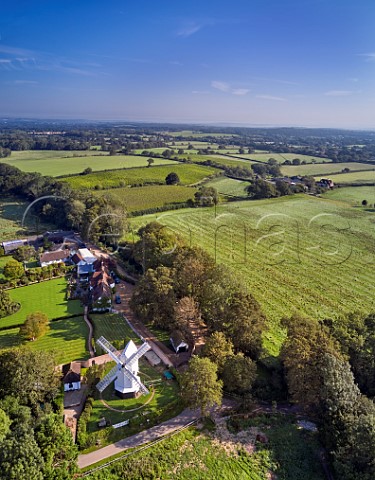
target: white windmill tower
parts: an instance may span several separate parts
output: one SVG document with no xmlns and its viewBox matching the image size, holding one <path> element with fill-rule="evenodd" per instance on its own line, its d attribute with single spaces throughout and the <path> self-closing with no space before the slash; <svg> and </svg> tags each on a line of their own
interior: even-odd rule
<svg viewBox="0 0 375 480">
<path fill-rule="evenodd" d="M 140 380 L 138 373 L 139 369 L 138 364 L 138 360 L 152 347 L 146 342 L 138 349 L 132 340 L 130 340 L 121 354 L 102 336 L 97 340 L 97 344 L 107 352 L 116 363 L 115 367 L 96 385 L 97 389 L 101 392 L 115 379 L 114 385 L 116 394 L 122 398 L 131 398 L 136 397 L 139 393 L 147 394 L 150 392 Z"/>
</svg>

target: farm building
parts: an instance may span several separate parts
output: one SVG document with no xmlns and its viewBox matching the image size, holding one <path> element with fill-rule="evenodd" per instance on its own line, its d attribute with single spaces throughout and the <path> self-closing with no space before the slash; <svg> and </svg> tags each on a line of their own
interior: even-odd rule
<svg viewBox="0 0 375 480">
<path fill-rule="evenodd" d="M 18 249 L 19 247 L 24 246 L 28 244 L 28 240 L 26 239 L 22 239 L 20 240 L 14 240 L 10 241 L 2 242 L 1 246 L 3 247 L 5 255 L 6 254 L 8 254 Z"/>
<path fill-rule="evenodd" d="M 66 391 L 79 390 L 81 387 L 81 364 L 78 362 L 71 362 L 70 364 L 64 365 L 62 370 L 64 375 L 63 379 L 64 389 L 65 393 Z"/>
<path fill-rule="evenodd" d="M 70 253 L 69 249 L 64 249 L 62 250 L 58 250 L 50 252 L 45 252 L 41 254 L 39 258 L 40 266 L 43 267 L 53 264 L 64 262 L 64 263 L 68 261 L 69 259 Z"/>
<path fill-rule="evenodd" d="M 182 332 L 178 331 L 174 331 L 176 332 L 173 332 L 170 338 L 170 342 L 172 346 L 176 353 L 179 353 L 188 351 L 189 347 L 189 346 L 184 339 Z"/>
</svg>

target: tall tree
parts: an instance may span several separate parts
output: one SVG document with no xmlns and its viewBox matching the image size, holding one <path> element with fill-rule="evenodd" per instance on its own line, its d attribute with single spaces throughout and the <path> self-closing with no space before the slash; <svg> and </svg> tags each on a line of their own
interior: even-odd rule
<svg viewBox="0 0 375 480">
<path fill-rule="evenodd" d="M 48 319 L 47 315 L 42 312 L 35 312 L 29 314 L 26 319 L 25 323 L 21 326 L 19 334 L 28 340 L 33 341 L 38 338 L 42 337 L 47 332 L 49 328 L 48 323 Z"/>
<path fill-rule="evenodd" d="M 22 277 L 25 273 L 23 264 L 14 259 L 10 259 L 5 265 L 3 269 L 3 273 L 5 277 L 9 280 L 16 280 Z"/>
<path fill-rule="evenodd" d="M 240 353 L 226 358 L 222 374 L 222 379 L 224 383 L 224 387 L 227 391 L 242 394 L 249 393 L 253 385 L 256 378 L 257 370 L 256 363 L 249 358 Z"/>
<path fill-rule="evenodd" d="M 205 344 L 202 352 L 204 356 L 208 358 L 217 365 L 219 375 L 222 372 L 226 359 L 230 356 L 234 355 L 233 344 L 231 340 L 226 338 L 223 332 L 213 332 L 207 340 Z"/>
<path fill-rule="evenodd" d="M 202 358 L 194 356 L 190 361 L 187 371 L 182 374 L 180 379 L 181 393 L 182 397 L 187 404 L 192 408 L 200 410 L 202 416 L 208 416 L 211 408 L 221 405 L 222 397 L 222 382 L 217 377 L 217 366 L 207 358 Z"/>
</svg>

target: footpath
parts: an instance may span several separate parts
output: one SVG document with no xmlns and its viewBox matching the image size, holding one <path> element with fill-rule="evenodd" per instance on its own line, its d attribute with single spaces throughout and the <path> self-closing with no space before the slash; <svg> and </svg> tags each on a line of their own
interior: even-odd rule
<svg viewBox="0 0 375 480">
<path fill-rule="evenodd" d="M 186 409 L 179 415 L 161 424 L 121 440 L 117 442 L 90 453 L 78 455 L 78 465 L 80 469 L 87 467 L 126 450 L 132 448 L 140 446 L 153 441 L 170 434 L 193 421 L 197 420 L 200 416 L 198 412 Z"/>
</svg>

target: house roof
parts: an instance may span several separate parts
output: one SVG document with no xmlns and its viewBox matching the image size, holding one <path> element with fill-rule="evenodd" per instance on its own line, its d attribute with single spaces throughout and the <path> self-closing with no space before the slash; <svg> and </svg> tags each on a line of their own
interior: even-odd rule
<svg viewBox="0 0 375 480">
<path fill-rule="evenodd" d="M 176 349 L 180 346 L 188 346 L 188 344 L 185 340 L 184 336 L 180 330 L 175 330 L 177 331 L 172 332 L 170 339 L 171 342 L 174 348 Z"/>
<path fill-rule="evenodd" d="M 71 258 L 72 262 L 76 265 L 82 261 L 82 257 L 78 254 L 80 253 L 75 253 Z"/>
<path fill-rule="evenodd" d="M 97 259 L 97 258 L 89 249 L 85 248 L 82 248 L 78 250 L 78 252 L 82 259 L 88 263 L 94 263 Z"/>
<path fill-rule="evenodd" d="M 69 364 L 64 365 L 62 371 L 64 375 L 63 379 L 63 383 L 65 384 L 70 383 L 79 382 L 81 378 L 81 364 L 78 362 L 72 362 Z"/>
<path fill-rule="evenodd" d="M 61 261 L 67 258 L 69 254 L 67 250 L 59 250 L 51 252 L 46 252 L 40 255 L 40 261 L 41 263 L 45 263 L 55 261 Z"/>
<path fill-rule="evenodd" d="M 111 296 L 111 289 L 110 285 L 111 283 L 111 278 L 105 265 L 104 262 L 101 262 L 100 269 L 94 272 L 90 280 L 90 285 L 92 289 L 92 298 L 94 303 L 101 298 L 105 297 L 110 298 Z"/>
</svg>

